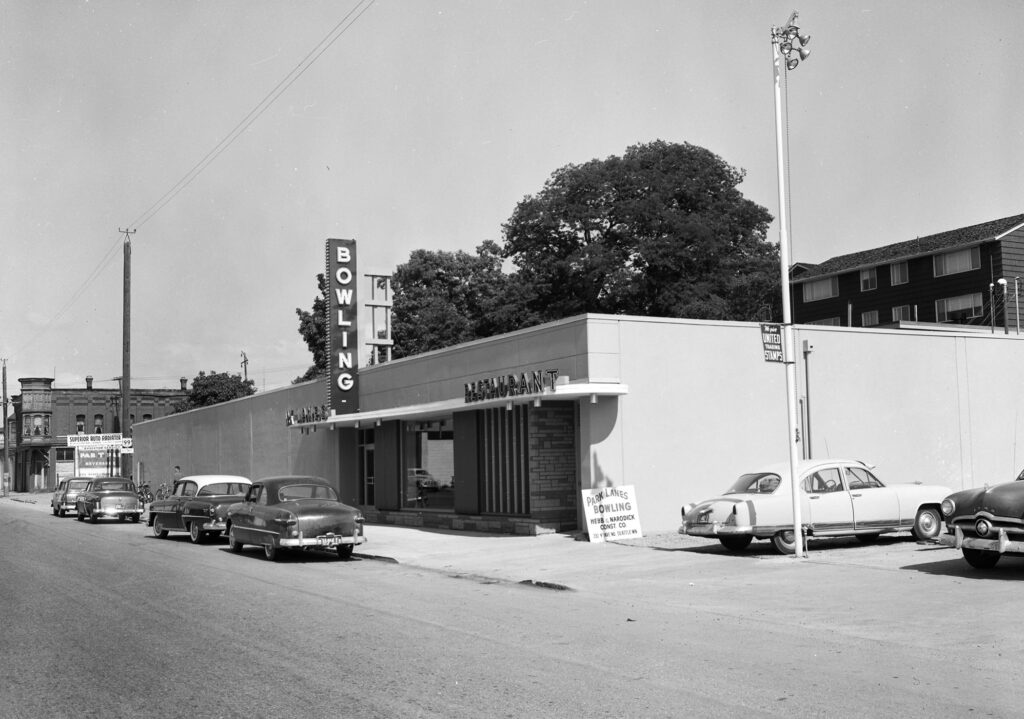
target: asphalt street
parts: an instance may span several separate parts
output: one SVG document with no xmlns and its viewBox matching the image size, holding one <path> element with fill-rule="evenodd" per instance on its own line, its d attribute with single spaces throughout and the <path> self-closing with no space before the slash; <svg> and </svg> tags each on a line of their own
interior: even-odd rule
<svg viewBox="0 0 1024 719">
<path fill-rule="evenodd" d="M 898 534 L 869 546 L 848 540 L 812 541 L 808 560 L 776 555 L 764 541 L 739 554 L 726 553 L 717 543 L 665 534 L 621 544 L 590 544 L 565 535 L 510 537 L 467 535 L 371 525 L 353 562 L 302 554 L 271 564 L 255 550 L 232 556 L 221 543 L 193 546 L 183 534 L 155 540 L 144 526 L 111 522 L 92 525 L 49 516 L 48 495 L 0 498 L 0 603 L 4 613 L 2 706 L 16 708 L 7 716 L 435 716 L 712 717 L 1018 716 L 1023 695 L 1008 668 L 1024 635 L 1017 620 L 1017 583 L 1024 580 L 1024 561 L 1008 558 L 992 571 L 971 570 L 956 551 Z"/>
</svg>

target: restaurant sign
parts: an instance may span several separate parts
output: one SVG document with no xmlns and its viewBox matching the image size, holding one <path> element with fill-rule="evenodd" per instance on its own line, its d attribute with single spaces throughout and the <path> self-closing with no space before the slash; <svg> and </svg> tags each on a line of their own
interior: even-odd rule
<svg viewBox="0 0 1024 719">
<path fill-rule="evenodd" d="M 500 375 L 465 383 L 465 402 L 468 403 L 517 396 L 539 394 L 546 390 L 554 391 L 558 376 L 558 369 L 549 369 L 514 374 Z"/>
</svg>

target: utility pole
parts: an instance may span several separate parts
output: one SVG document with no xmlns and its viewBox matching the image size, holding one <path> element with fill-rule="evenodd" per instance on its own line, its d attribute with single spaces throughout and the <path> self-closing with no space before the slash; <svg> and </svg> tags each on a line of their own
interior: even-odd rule
<svg viewBox="0 0 1024 719">
<path fill-rule="evenodd" d="M 10 475 L 9 470 L 9 444 L 10 440 L 8 423 L 7 419 L 8 413 L 7 372 L 7 358 L 2 358 L 2 390 L 3 412 L 3 432 L 4 436 L 3 459 L 3 464 L 0 470 L 0 485 L 2 485 L 3 494 L 6 495 L 8 488 L 8 484 Z"/>
<path fill-rule="evenodd" d="M 249 362 L 247 357 L 245 351 L 241 351 L 241 355 L 242 359 L 241 365 L 243 369 L 244 375 L 244 379 L 247 383 L 248 380 L 247 369 L 248 362 Z"/>
<path fill-rule="evenodd" d="M 131 260 L 131 235 L 135 234 L 136 230 L 119 228 L 119 232 L 124 234 L 123 252 L 124 256 L 123 305 L 123 338 L 120 427 L 122 436 L 126 437 L 130 435 L 130 357 L 131 342 L 130 338 Z M 133 455 L 128 455 L 128 464 L 127 471 L 122 463 L 122 475 L 128 477 L 133 477 Z"/>
</svg>

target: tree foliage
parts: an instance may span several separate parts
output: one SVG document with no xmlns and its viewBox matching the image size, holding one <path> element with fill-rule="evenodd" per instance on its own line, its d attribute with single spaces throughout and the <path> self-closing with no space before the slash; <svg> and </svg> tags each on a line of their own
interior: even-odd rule
<svg viewBox="0 0 1024 719">
<path fill-rule="evenodd" d="M 733 320 L 751 320 L 777 314 L 779 291 L 777 246 L 765 240 L 772 217 L 766 209 L 745 198 L 737 188 L 745 175 L 708 150 L 687 143 L 675 144 L 659 141 L 629 147 L 624 155 L 556 169 L 539 194 L 523 198 L 504 227 L 504 254 L 518 269 L 518 282 L 530 289 L 527 310 L 543 322 L 586 312 Z"/>
<path fill-rule="evenodd" d="M 313 356 L 313 363 L 304 374 L 293 380 L 293 384 L 308 381 L 320 376 L 325 376 L 329 373 L 328 360 L 328 348 L 327 309 L 326 292 L 327 288 L 325 275 L 321 273 L 317 275 L 319 294 L 313 301 L 312 310 L 308 311 L 296 308 L 296 312 L 299 318 L 299 332 Z"/>
<path fill-rule="evenodd" d="M 515 300 L 521 290 L 515 284 L 515 279 L 502 271 L 501 249 L 494 241 L 486 241 L 478 247 L 475 255 L 462 251 L 457 252 L 418 250 L 411 253 L 409 261 L 399 266 L 393 277 L 393 312 L 392 329 L 394 358 L 425 352 L 513 330 L 528 323 L 530 319 L 513 310 L 523 302 Z"/>
<path fill-rule="evenodd" d="M 249 379 L 243 380 L 241 375 L 236 374 L 200 371 L 194 379 L 185 399 L 174 406 L 174 412 L 183 412 L 189 410 L 212 405 L 255 394 L 255 382 Z"/>
<path fill-rule="evenodd" d="M 474 253 L 418 249 L 393 273 L 392 356 L 396 359 L 587 312 L 744 321 L 777 320 L 781 314 L 778 246 L 765 240 L 772 217 L 766 209 L 745 198 L 737 188 L 745 174 L 702 147 L 658 141 L 629 147 L 623 155 L 556 169 L 539 193 L 523 198 L 503 227 L 503 244 L 485 240 Z M 325 276 L 317 275 L 321 295 L 314 300 L 312 313 L 298 309 L 300 332 L 313 354 L 314 364 L 298 382 L 328 373 Z M 503 271 L 506 260 L 516 269 L 511 273 Z"/>
</svg>

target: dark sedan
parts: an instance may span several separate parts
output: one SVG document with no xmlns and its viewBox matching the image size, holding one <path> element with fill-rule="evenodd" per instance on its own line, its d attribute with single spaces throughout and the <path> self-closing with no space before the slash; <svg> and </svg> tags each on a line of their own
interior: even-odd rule
<svg viewBox="0 0 1024 719">
<path fill-rule="evenodd" d="M 120 522 L 130 518 L 134 522 L 139 522 L 142 509 L 135 486 L 131 480 L 115 477 L 92 479 L 76 500 L 77 520 L 84 521 L 87 517 L 93 524 L 101 517 L 116 517 Z"/>
<path fill-rule="evenodd" d="M 193 475 L 175 481 L 170 497 L 152 502 L 149 513 L 149 524 L 155 537 L 166 538 L 170 531 L 187 531 L 192 542 L 198 544 L 207 536 L 218 537 L 226 528 L 226 517 L 228 508 L 242 499 L 252 482 L 248 478 L 230 475 Z"/>
<path fill-rule="evenodd" d="M 343 559 L 351 556 L 355 546 L 365 541 L 363 528 L 364 518 L 359 510 L 341 502 L 332 486 L 323 478 L 307 476 L 289 476 L 262 479 L 252 484 L 243 501 L 230 507 L 227 515 L 228 545 L 233 552 L 240 552 L 245 543 L 262 547 L 267 559 L 274 560 L 280 550 L 292 548 L 333 550 Z"/>
<path fill-rule="evenodd" d="M 988 487 L 975 488 L 959 491 L 948 496 L 942 501 L 941 508 L 947 532 L 938 537 L 941 544 L 961 550 L 968 564 L 979 569 L 993 568 L 1003 555 L 1024 555 L 1024 471 L 1017 480 Z"/>
</svg>

